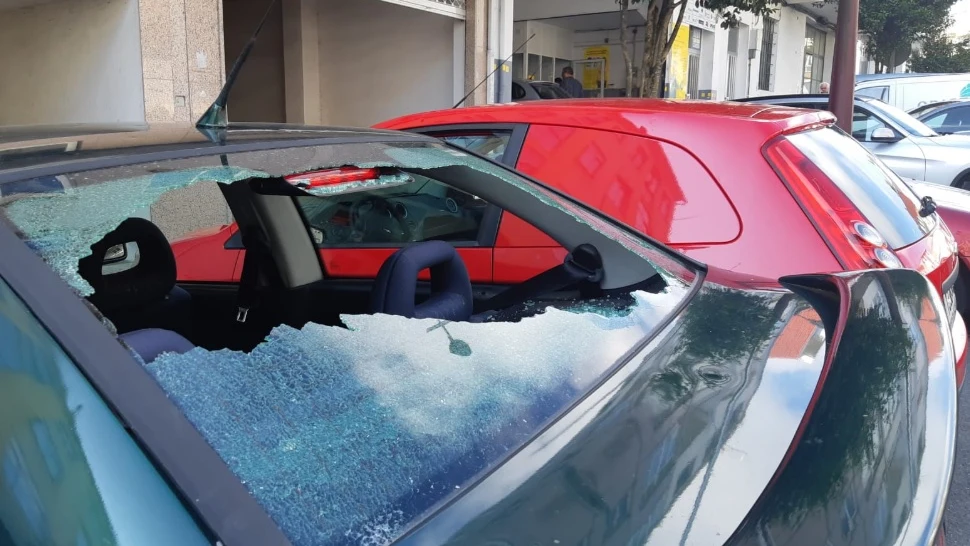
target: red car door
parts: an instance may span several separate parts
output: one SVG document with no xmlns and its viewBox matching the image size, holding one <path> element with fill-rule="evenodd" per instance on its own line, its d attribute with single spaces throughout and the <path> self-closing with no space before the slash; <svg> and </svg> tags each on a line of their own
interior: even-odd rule
<svg viewBox="0 0 970 546">
<path fill-rule="evenodd" d="M 735 210 L 719 185 L 699 161 L 684 149 L 672 144 L 645 137 L 595 129 L 545 125 L 515 126 L 485 125 L 422 128 L 417 131 L 439 137 L 454 144 L 500 161 L 575 198 L 589 206 L 662 242 L 688 253 L 711 246 L 729 243 L 740 235 L 741 223 Z M 566 253 L 555 241 L 506 211 L 502 217 L 493 257 L 495 283 L 519 282 L 561 263 Z"/>
</svg>

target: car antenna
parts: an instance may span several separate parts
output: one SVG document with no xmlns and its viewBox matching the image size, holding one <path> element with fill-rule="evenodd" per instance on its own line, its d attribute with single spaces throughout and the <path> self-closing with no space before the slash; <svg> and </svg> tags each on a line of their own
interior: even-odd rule
<svg viewBox="0 0 970 546">
<path fill-rule="evenodd" d="M 462 104 L 483 84 L 504 65 L 520 50 L 537 35 L 534 33 L 517 48 L 501 63 L 481 81 L 457 103 L 453 107 L 453 109 L 458 107 Z"/>
<path fill-rule="evenodd" d="M 243 65 L 247 59 L 256 42 L 258 36 L 278 0 L 271 0 L 259 24 L 237 57 L 228 75 L 224 84 L 215 100 L 197 121 L 195 127 L 214 143 L 225 143 L 225 132 L 229 125 L 226 106 L 229 94 Z"/>
</svg>

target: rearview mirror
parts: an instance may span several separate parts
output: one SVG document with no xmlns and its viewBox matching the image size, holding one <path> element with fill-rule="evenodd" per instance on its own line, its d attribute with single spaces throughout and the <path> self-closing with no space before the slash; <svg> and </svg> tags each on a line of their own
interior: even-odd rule
<svg viewBox="0 0 970 546">
<path fill-rule="evenodd" d="M 900 141 L 901 139 L 894 130 L 887 127 L 881 127 L 873 130 L 870 139 L 873 142 L 878 142 L 891 143 Z"/>
<path fill-rule="evenodd" d="M 120 244 L 108 248 L 104 255 L 103 264 L 111 264 L 123 261 L 127 258 L 127 244 Z"/>
</svg>

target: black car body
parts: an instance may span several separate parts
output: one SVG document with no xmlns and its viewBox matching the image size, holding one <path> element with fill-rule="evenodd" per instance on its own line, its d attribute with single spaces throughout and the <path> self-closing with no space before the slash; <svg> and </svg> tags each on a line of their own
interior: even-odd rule
<svg viewBox="0 0 970 546">
<path fill-rule="evenodd" d="M 227 131 L 214 143 L 188 131 L 134 133 L 0 145 L 0 416 L 0 542 L 75 544 L 535 544 L 928 545 L 938 539 L 954 461 L 956 400 L 953 348 L 942 302 L 929 282 L 913 270 L 890 270 L 788 277 L 779 290 L 767 282 L 699 265 L 504 167 L 422 136 L 381 131 L 261 127 Z M 476 317 L 444 321 L 434 312 L 396 316 L 381 305 L 400 294 L 449 313 L 464 289 L 432 268 L 432 281 L 396 287 L 378 280 L 334 279 L 319 262 L 299 203 L 306 198 L 369 195 L 416 179 L 467 192 L 542 229 L 570 251 L 562 269 L 515 287 L 474 286 Z M 146 349 L 116 327 L 116 301 L 143 297 L 132 277 L 86 276 L 85 260 L 98 259 L 128 216 L 200 181 L 217 182 L 251 250 L 239 285 L 185 284 L 193 324 L 173 323 L 195 346 Z M 376 178 L 323 186 L 292 182 L 317 176 L 354 175 L 370 168 Z M 440 240 L 398 246 L 441 251 Z M 250 254 L 262 261 L 255 277 L 246 274 Z M 155 259 L 139 244 L 140 265 Z M 52 191 L 50 179 L 70 182 Z"/>
<path fill-rule="evenodd" d="M 567 92 L 558 84 L 554 82 L 521 80 L 515 78 L 512 82 L 512 100 L 518 102 L 523 101 L 565 99 L 571 98 Z"/>
</svg>

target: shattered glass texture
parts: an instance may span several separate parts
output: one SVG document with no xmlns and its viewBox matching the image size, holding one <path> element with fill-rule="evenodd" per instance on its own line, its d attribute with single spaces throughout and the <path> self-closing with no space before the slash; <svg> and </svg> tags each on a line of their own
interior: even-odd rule
<svg viewBox="0 0 970 546">
<path fill-rule="evenodd" d="M 43 194 L 15 200 L 5 207 L 7 217 L 17 226 L 32 249 L 36 252 L 67 282 L 83 296 L 93 294 L 93 289 L 77 272 L 78 260 L 90 254 L 90 247 L 126 219 L 156 202 L 163 193 L 204 181 L 212 181 L 225 183 L 268 175 L 258 171 L 234 167 L 210 167 L 160 173 L 69 188 L 57 193 Z"/>
<path fill-rule="evenodd" d="M 478 476 L 536 434 L 551 419 L 592 386 L 649 333 L 686 296 L 685 288 L 674 285 L 661 294 L 633 293 L 620 310 L 616 301 L 605 303 L 602 315 L 589 306 L 574 312 L 552 308 L 516 323 L 445 323 L 384 315 L 343 316 L 346 328 L 308 324 L 301 331 L 281 325 L 251 353 L 195 349 L 185 354 L 163 354 L 147 368 L 295 545 L 387 544 L 433 507 L 465 489 Z"/>
</svg>

